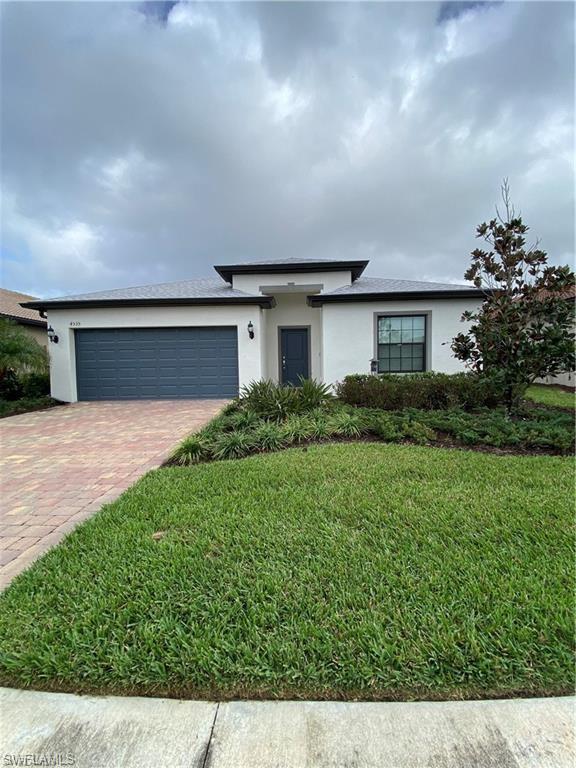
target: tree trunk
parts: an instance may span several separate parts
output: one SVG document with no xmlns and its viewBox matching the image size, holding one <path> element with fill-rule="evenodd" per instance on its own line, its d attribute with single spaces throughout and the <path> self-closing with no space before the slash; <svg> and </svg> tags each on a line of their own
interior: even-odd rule
<svg viewBox="0 0 576 768">
<path fill-rule="evenodd" d="M 506 410 L 508 416 L 512 416 L 518 413 L 521 407 L 523 397 L 528 385 L 525 383 L 520 384 L 516 383 L 517 384 L 509 384 L 505 387 L 504 396 L 504 402 Z"/>
</svg>

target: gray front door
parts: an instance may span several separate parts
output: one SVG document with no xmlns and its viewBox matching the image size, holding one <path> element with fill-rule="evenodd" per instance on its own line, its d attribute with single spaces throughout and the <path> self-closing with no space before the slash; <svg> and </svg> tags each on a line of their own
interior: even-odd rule
<svg viewBox="0 0 576 768">
<path fill-rule="evenodd" d="M 281 383 L 296 386 L 300 384 L 300 377 L 306 379 L 310 377 L 309 364 L 310 355 L 309 340 L 309 328 L 305 327 L 280 328 L 280 365 Z"/>
<path fill-rule="evenodd" d="M 236 327 L 175 327 L 163 328 L 78 329 L 75 333 L 78 400 L 229 398 L 238 395 L 238 352 Z"/>
</svg>

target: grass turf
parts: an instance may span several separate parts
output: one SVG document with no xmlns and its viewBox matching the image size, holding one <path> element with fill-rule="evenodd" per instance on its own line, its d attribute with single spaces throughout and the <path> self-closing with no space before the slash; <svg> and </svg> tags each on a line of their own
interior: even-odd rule
<svg viewBox="0 0 576 768">
<path fill-rule="evenodd" d="M 526 391 L 526 398 L 538 403 L 550 406 L 568 409 L 574 409 L 576 402 L 575 393 L 554 386 L 540 385 L 533 385 Z"/>
<path fill-rule="evenodd" d="M 572 461 L 561 457 L 499 457 L 471 452 L 399 445 L 344 444 L 318 446 L 187 468 L 167 468 L 150 473 L 116 501 L 88 521 L 23 575 L 0 597 L 0 679 L 6 685 L 89 692 L 201 697 L 259 697 L 402 699 L 561 694 L 573 690 L 573 614 Z"/>
</svg>

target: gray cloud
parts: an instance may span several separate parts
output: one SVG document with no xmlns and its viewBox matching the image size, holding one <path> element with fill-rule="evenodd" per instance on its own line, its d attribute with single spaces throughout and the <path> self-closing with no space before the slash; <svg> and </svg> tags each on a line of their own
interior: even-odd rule
<svg viewBox="0 0 576 768">
<path fill-rule="evenodd" d="M 212 264 L 233 259 L 342 256 L 372 258 L 369 273 L 389 277 L 462 280 L 477 223 L 492 215 L 502 177 L 509 176 L 514 199 L 554 263 L 573 259 L 574 7 L 567 3 L 510 3 L 478 8 L 473 3 L 450 19 L 436 3 L 205 4 L 155 4 L 151 13 L 138 4 L 45 2 L 2 5 L 2 219 L 3 285 L 46 295 L 208 275 Z"/>
</svg>

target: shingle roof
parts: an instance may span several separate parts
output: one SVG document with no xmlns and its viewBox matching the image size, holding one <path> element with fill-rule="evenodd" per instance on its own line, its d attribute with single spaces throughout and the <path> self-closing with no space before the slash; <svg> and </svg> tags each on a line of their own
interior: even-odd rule
<svg viewBox="0 0 576 768">
<path fill-rule="evenodd" d="M 255 304 L 262 306 L 274 306 L 274 298 L 233 289 L 228 283 L 221 280 L 208 278 L 126 288 L 47 299 L 36 299 L 26 303 L 28 308 L 19 310 L 38 317 L 36 309 L 63 308 L 76 306 L 113 306 L 119 303 L 138 305 L 153 304 Z M 392 279 L 360 277 L 349 286 L 344 286 L 333 291 L 308 297 L 312 305 L 341 301 L 361 301 L 376 298 L 391 297 L 406 298 L 425 295 L 430 298 L 436 296 L 443 298 L 481 296 L 482 292 L 471 286 Z M 288 260 L 282 260 L 273 263 L 280 265 L 288 264 Z M 33 298 L 20 294 L 14 294 L 25 299 Z M 296 260 L 302 265 L 304 260 Z"/>
<path fill-rule="evenodd" d="M 483 297 L 484 292 L 470 285 L 427 282 L 396 279 L 361 277 L 349 286 L 345 286 L 326 293 L 319 294 L 309 297 L 309 303 L 313 306 L 318 306 L 324 303 L 334 303 L 342 301 L 365 301 L 373 299 L 416 298 L 456 298 L 460 297 L 465 298 Z"/>
<path fill-rule="evenodd" d="M 576 300 L 576 286 L 569 286 L 556 291 L 552 291 L 545 289 L 540 290 L 537 297 L 541 300 L 554 296 L 568 300 Z"/>
<path fill-rule="evenodd" d="M 257 266 L 270 265 L 286 265 L 305 264 L 328 263 L 334 263 L 340 260 L 335 259 L 313 258 L 308 258 L 288 257 L 290 258 L 278 259 L 273 259 L 250 261 L 235 262 L 234 265 L 249 266 L 253 265 Z M 347 263 L 350 260 L 341 260 Z"/>
<path fill-rule="evenodd" d="M 469 285 L 416 281 L 396 279 L 361 277 L 350 286 L 345 286 L 334 290 L 324 295 L 371 293 L 377 292 L 388 293 L 392 293 L 440 291 L 456 291 L 463 290 L 465 291 L 476 290 L 473 285 Z"/>
<path fill-rule="evenodd" d="M 0 315 L 11 318 L 21 322 L 36 325 L 46 326 L 46 321 L 41 318 L 38 311 L 30 308 L 23 308 L 19 303 L 27 301 L 36 299 L 36 297 L 23 293 L 0 288 Z"/>
<path fill-rule="evenodd" d="M 119 302 L 134 303 L 138 302 L 151 303 L 232 303 L 270 303 L 270 299 L 259 294 L 250 294 L 246 292 L 233 289 L 227 284 L 218 279 L 194 279 L 183 281 L 118 289 L 83 294 L 71 295 L 32 302 L 34 306 L 45 308 L 75 304 L 106 304 Z"/>
</svg>

